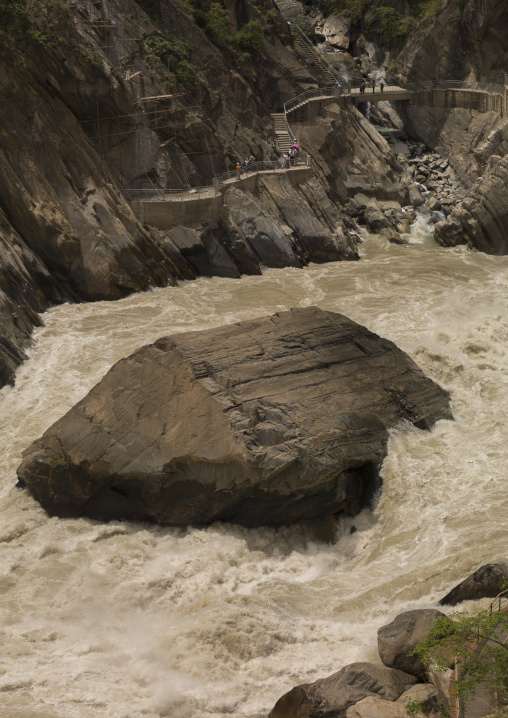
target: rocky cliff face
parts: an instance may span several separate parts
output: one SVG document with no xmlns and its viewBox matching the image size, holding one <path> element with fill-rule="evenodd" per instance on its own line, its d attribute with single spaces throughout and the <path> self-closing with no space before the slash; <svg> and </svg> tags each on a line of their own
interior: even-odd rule
<svg viewBox="0 0 508 718">
<path fill-rule="evenodd" d="M 265 14 L 274 8 L 270 0 L 259 6 L 243 0 L 228 4 L 231 34 L 250 20 L 260 20 L 265 27 L 265 47 L 255 52 L 235 52 L 212 43 L 194 17 L 191 6 L 157 0 L 100 2 L 50 0 L 42 5 L 26 0 L 26 18 L 6 14 L 4 26 L 11 50 L 0 55 L 0 198 L 2 241 L 9 249 L 2 253 L 2 315 L 5 328 L 0 352 L 4 382 L 11 379 L 38 313 L 63 298 L 80 301 L 118 298 L 152 285 L 161 286 L 195 276 L 199 271 L 169 238 L 137 222 L 121 191 L 128 188 L 178 187 L 202 184 L 251 153 L 259 160 L 274 158 L 275 137 L 270 116 L 286 100 L 318 82 L 295 54 L 283 20 Z M 392 160 L 387 164 L 363 118 L 356 116 L 341 135 L 351 157 L 337 173 L 338 151 L 329 126 L 322 138 L 305 138 L 319 157 L 318 181 L 287 190 L 266 184 L 257 197 L 242 200 L 232 192 L 230 197 L 235 208 L 225 225 L 194 227 L 203 243 L 210 233 L 226 233 L 229 255 L 238 235 L 256 238 L 258 248 L 267 236 L 279 247 L 266 264 L 274 266 L 344 258 L 355 259 L 359 255 L 348 233 L 351 225 L 340 206 L 359 186 L 385 192 L 387 175 L 394 193 L 404 193 L 405 172 Z M 236 272 L 258 271 L 266 256 L 264 249 L 255 261 L 235 262 Z M 288 226 L 290 247 L 282 250 L 284 229 L 267 234 L 258 228 L 264 224 Z M 329 251 L 317 252 L 317 238 L 321 238 Z"/>
</svg>

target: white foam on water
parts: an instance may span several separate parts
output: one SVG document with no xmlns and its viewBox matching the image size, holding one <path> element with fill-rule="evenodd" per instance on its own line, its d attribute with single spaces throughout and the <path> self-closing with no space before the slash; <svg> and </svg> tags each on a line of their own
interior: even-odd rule
<svg viewBox="0 0 508 718">
<path fill-rule="evenodd" d="M 265 717 L 279 696 L 297 683 L 312 681 L 356 660 L 377 660 L 376 630 L 404 609 L 433 606 L 441 595 L 482 563 L 506 558 L 508 381 L 507 258 L 491 257 L 459 248 L 447 251 L 429 243 L 425 227 L 416 228 L 410 245 L 392 245 L 377 237 L 365 237 L 362 261 L 267 271 L 260 277 L 201 279 L 174 288 L 158 289 L 117 302 L 58 306 L 45 314 L 45 326 L 37 330 L 29 360 L 18 370 L 16 384 L 0 391 L 0 436 L 3 460 L 0 481 L 0 587 L 1 601 L 0 714 L 14 718 L 135 718 Z M 22 451 L 93 386 L 116 360 L 165 334 L 210 327 L 312 303 L 347 315 L 405 349 L 426 373 L 451 392 L 456 421 L 440 421 L 431 433 L 404 424 L 392 433 L 383 471 L 383 490 L 376 510 L 340 520 L 335 545 L 316 544 L 297 528 L 252 530 L 220 524 L 187 530 L 126 523 L 49 518 L 27 492 L 14 488 Z"/>
</svg>

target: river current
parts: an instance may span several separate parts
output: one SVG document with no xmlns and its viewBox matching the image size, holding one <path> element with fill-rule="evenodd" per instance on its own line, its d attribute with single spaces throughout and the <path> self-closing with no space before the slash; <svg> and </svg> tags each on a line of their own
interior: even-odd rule
<svg viewBox="0 0 508 718">
<path fill-rule="evenodd" d="M 434 244 L 423 225 L 417 225 L 408 246 L 397 246 L 371 235 L 361 247 L 362 262 L 343 262 L 298 269 L 268 270 L 260 277 L 198 279 L 175 288 L 158 289 L 117 302 L 59 306 L 44 314 L 45 326 L 36 331 L 28 360 L 18 369 L 15 386 L 0 391 L 1 480 L 0 485 L 0 718 L 224 718 L 265 718 L 276 700 L 294 685 L 326 676 L 352 661 L 377 661 L 376 630 L 405 609 L 435 606 L 440 596 L 483 563 L 508 559 L 506 470 L 508 454 L 508 257 L 492 257 L 461 248 L 443 249 Z M 340 312 L 393 341 L 412 356 L 427 374 L 451 392 L 455 421 L 440 421 L 430 433 L 405 425 L 392 432 L 388 455 L 382 470 L 384 485 L 377 507 L 339 522 L 336 544 L 316 543 L 297 528 L 249 530 L 227 524 L 184 530 L 129 523 L 50 519 L 27 492 L 14 488 L 22 450 L 91 389 L 113 362 L 165 334 L 215 326 L 309 304 Z"/>
</svg>

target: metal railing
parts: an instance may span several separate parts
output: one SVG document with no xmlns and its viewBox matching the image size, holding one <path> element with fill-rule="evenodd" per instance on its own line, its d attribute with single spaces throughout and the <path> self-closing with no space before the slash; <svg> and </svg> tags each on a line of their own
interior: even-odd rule
<svg viewBox="0 0 508 718">
<path fill-rule="evenodd" d="M 337 97 L 361 94 L 361 81 L 350 81 L 339 87 L 336 86 L 332 87 L 310 89 L 290 100 L 284 104 L 284 110 L 285 114 L 290 112 L 305 104 L 314 98 Z M 383 85 L 383 91 L 379 84 L 374 87 L 366 85 L 364 92 L 367 101 L 369 94 L 376 93 L 391 94 L 399 93 L 407 89 L 396 85 Z"/>
<path fill-rule="evenodd" d="M 468 80 L 459 81 L 451 80 L 438 80 L 434 81 L 425 81 L 410 83 L 406 85 L 407 89 L 415 92 L 419 91 L 442 90 L 463 90 L 484 92 L 490 94 L 498 94 L 504 96 L 505 89 L 503 85 L 499 84 L 480 82 Z"/>
<path fill-rule="evenodd" d="M 226 183 L 238 179 L 238 172 L 234 170 L 217 175 L 205 185 L 195 187 L 187 186 L 176 189 L 159 188 L 127 189 L 123 190 L 124 195 L 129 201 L 182 200 L 196 195 L 213 193 L 217 195 L 221 187 Z M 490 83 L 446 80 L 447 81 L 427 81 L 410 83 L 404 88 L 393 85 L 384 85 L 382 93 L 388 95 L 399 93 L 403 90 L 414 92 L 432 90 L 475 90 L 491 94 L 504 95 L 505 89 L 502 85 Z M 315 88 L 308 90 L 285 103 L 283 111 L 286 129 L 291 140 L 295 141 L 295 136 L 290 127 L 287 116 L 291 112 L 315 98 L 338 97 L 356 95 L 360 93 L 361 80 L 347 82 L 340 87 Z M 240 173 L 240 178 L 261 172 L 274 171 L 282 166 L 279 161 L 259 161 L 247 166 L 242 166 Z M 365 86 L 365 100 L 368 101 L 369 94 L 382 92 L 380 86 L 375 87 Z M 508 610 L 508 590 L 505 597 L 498 599 L 505 602 L 505 608 L 495 610 Z M 311 44 L 305 33 L 293 24 L 293 28 Z"/>
<path fill-rule="evenodd" d="M 297 35 L 302 41 L 313 53 L 317 62 L 321 65 L 323 70 L 331 75 L 335 80 L 339 81 L 340 77 L 335 69 L 324 57 L 317 55 L 318 51 L 310 39 L 297 24 L 291 24 L 290 27 L 291 32 Z"/>
<path fill-rule="evenodd" d="M 274 171 L 281 168 L 281 163 L 278 161 L 258 161 L 243 167 L 240 171 L 235 170 L 222 173 L 211 180 L 205 185 L 193 187 L 188 186 L 176 189 L 160 188 L 154 188 L 124 189 L 123 193 L 128 201 L 184 201 L 184 199 L 191 199 L 201 195 L 209 196 L 218 194 L 221 187 L 230 182 L 263 172 Z"/>
<path fill-rule="evenodd" d="M 496 611 L 503 612 L 508 611 L 508 589 L 499 594 L 490 605 L 490 612 Z"/>
</svg>

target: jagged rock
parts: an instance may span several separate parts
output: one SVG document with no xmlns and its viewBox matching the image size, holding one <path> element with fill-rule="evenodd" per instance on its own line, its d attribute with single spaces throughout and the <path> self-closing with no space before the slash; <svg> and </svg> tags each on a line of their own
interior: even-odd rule
<svg viewBox="0 0 508 718">
<path fill-rule="evenodd" d="M 445 671 L 438 671 L 437 669 L 430 667 L 429 670 L 429 679 L 432 685 L 434 685 L 439 695 L 439 699 L 448 711 L 450 708 L 450 686 L 453 675 L 453 669 L 448 669 Z M 438 715 L 442 715 L 441 711 Z"/>
<path fill-rule="evenodd" d="M 437 198 L 433 196 L 426 200 L 425 207 L 431 211 L 437 211 L 441 210 L 441 204 Z"/>
<path fill-rule="evenodd" d="M 371 205 L 365 208 L 365 214 L 364 212 L 366 226 L 371 233 L 380 233 L 384 229 L 391 229 L 391 223 L 381 210 L 377 207 Z"/>
<path fill-rule="evenodd" d="M 409 203 L 412 207 L 416 207 L 421 206 L 424 202 L 424 200 L 419 189 L 415 184 L 411 184 L 408 188 L 409 198 Z"/>
<path fill-rule="evenodd" d="M 389 624 L 380 628 L 378 632 L 378 648 L 381 659 L 385 665 L 408 672 L 422 679 L 426 677 L 425 667 L 418 657 L 408 655 L 413 651 L 417 644 L 425 638 L 439 616 L 445 615 L 434 609 L 417 609 L 401 613 Z"/>
<path fill-rule="evenodd" d="M 330 15 L 319 29 L 316 27 L 315 31 L 324 36 L 327 41 L 332 45 L 346 51 L 348 50 L 350 41 L 349 38 L 349 32 L 351 23 L 350 19 L 345 17 L 342 15 Z"/>
<path fill-rule="evenodd" d="M 491 254 L 503 255 L 508 253 L 508 156 L 503 158 L 494 155 L 489 160 L 485 176 L 480 179 L 471 190 L 471 194 L 462 201 L 461 207 L 453 210 L 451 219 L 441 225 L 436 235 L 437 241 L 446 245 L 456 234 L 459 225 L 464 242 L 481 251 Z M 451 226 L 446 225 L 451 222 Z"/>
<path fill-rule="evenodd" d="M 503 586 L 508 580 L 508 564 L 503 562 L 496 564 L 488 564 L 481 567 L 475 572 L 455 587 L 439 601 L 439 605 L 450 605 L 454 606 L 461 602 L 468 600 L 477 600 L 483 598 L 495 598 L 501 591 Z"/>
<path fill-rule="evenodd" d="M 407 240 L 402 238 L 400 234 L 392 228 L 386 228 L 388 229 L 383 229 L 378 233 L 382 236 L 388 239 L 391 243 L 398 244 L 407 244 L 408 242 Z"/>
<path fill-rule="evenodd" d="M 180 226 L 176 226 L 167 231 L 172 241 L 192 267 L 197 275 L 206 276 L 219 276 L 235 278 L 240 277 L 240 273 L 232 260 L 211 231 L 207 232 L 201 235 L 194 229 Z"/>
<path fill-rule="evenodd" d="M 417 703 L 421 706 L 427 716 L 434 718 L 439 718 L 442 714 L 439 708 L 438 702 L 439 694 L 435 686 L 429 683 L 423 683 L 412 686 L 397 699 L 396 703 L 403 704 L 405 711 L 408 704 Z"/>
<path fill-rule="evenodd" d="M 401 671 L 367 663 L 353 663 L 326 678 L 317 681 L 311 684 L 304 684 L 297 686 L 279 699 L 270 713 L 269 718 L 341 718 L 345 718 L 349 707 L 368 697 L 381 698 L 385 701 L 394 701 L 411 685 L 416 683 L 415 677 Z"/>
<path fill-rule="evenodd" d="M 436 241 L 443 246 L 450 247 L 462 244 L 466 244 L 466 238 L 461 223 L 451 215 L 448 219 L 436 223 L 434 230 L 434 237 Z"/>
<path fill-rule="evenodd" d="M 317 181 L 312 179 L 299 183 L 298 193 L 286 176 L 282 178 L 267 175 L 259 177 L 259 195 L 266 208 L 272 208 L 272 214 L 292 229 L 299 248 L 305 262 L 324 262 L 358 258 L 357 250 L 346 241 L 344 227 L 339 216 Z"/>
<path fill-rule="evenodd" d="M 232 188 L 226 193 L 226 202 L 232 220 L 239 231 L 249 244 L 252 250 L 262 264 L 268 267 L 302 266 L 302 262 L 297 255 L 295 246 L 283 230 L 280 223 L 263 206 L 250 192 Z"/>
<path fill-rule="evenodd" d="M 367 697 L 347 709 L 345 716 L 348 718 L 408 718 L 406 706 L 395 702 L 389 701 L 374 697 Z"/>
<path fill-rule="evenodd" d="M 425 429 L 441 418 L 451 418 L 448 395 L 433 382 L 398 348 L 342 315 L 310 307 L 220 328 L 165 337 L 118 362 L 92 391 L 25 451 L 18 476 L 49 513 L 64 516 L 147 519 L 170 525 L 200 524 L 220 520 L 254 526 L 314 519 L 325 521 L 342 510 L 353 515 L 370 501 L 377 484 L 378 468 L 385 456 L 389 429 L 403 419 Z"/>
</svg>

